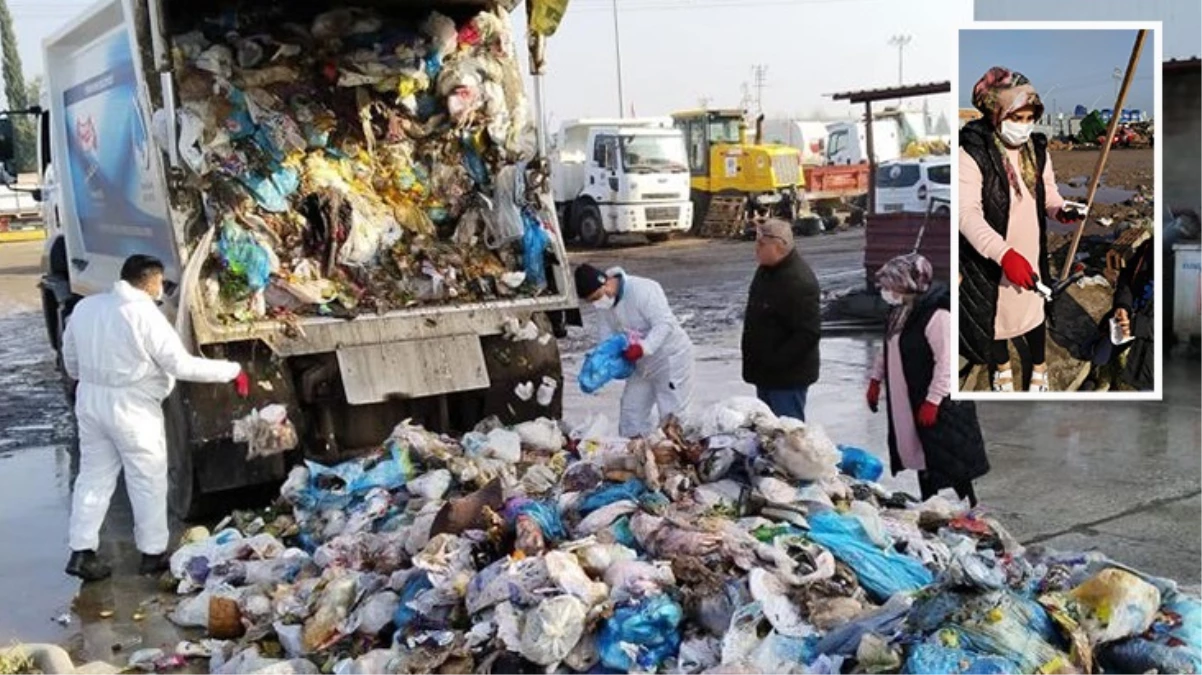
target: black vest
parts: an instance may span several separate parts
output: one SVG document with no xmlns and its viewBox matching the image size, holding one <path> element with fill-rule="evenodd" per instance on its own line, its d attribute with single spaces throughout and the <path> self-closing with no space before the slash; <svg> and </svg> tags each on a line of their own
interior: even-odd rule
<svg viewBox="0 0 1202 675">
<path fill-rule="evenodd" d="M 927 429 L 919 428 L 918 435 L 923 448 L 929 481 L 935 490 L 958 486 L 988 473 L 989 467 L 974 404 L 970 401 L 954 401 L 948 396 L 942 401 L 935 426 Z M 917 301 L 898 337 L 901 360 L 911 411 L 893 411 L 890 397 L 886 396 L 889 413 L 889 431 L 888 438 L 891 472 L 895 475 L 904 469 L 898 452 L 893 419 L 895 414 L 908 414 L 914 417 L 927 396 L 935 365 L 935 356 L 926 337 L 926 329 L 936 311 L 950 308 L 950 292 L 943 284 L 936 284 Z M 889 372 L 889 351 L 886 345 L 886 373 Z"/>
<path fill-rule="evenodd" d="M 996 319 L 998 288 L 1003 276 L 1000 265 L 982 255 L 960 234 L 959 248 L 960 288 L 960 317 L 959 321 L 960 355 L 975 364 L 989 363 L 990 347 L 995 338 L 994 328 Z M 1007 235 L 1009 223 L 1010 188 L 1003 157 L 994 140 L 993 128 L 981 119 L 965 124 L 959 133 L 960 146 L 976 163 L 983 177 L 981 201 L 986 222 L 1003 238 Z M 1035 152 L 1037 178 L 1032 207 L 1036 209 L 1040 232 L 1040 253 L 1038 261 L 1031 261 L 1045 284 L 1051 279 L 1048 261 L 1046 230 L 1046 197 L 1043 180 L 1047 157 L 1047 138 L 1041 134 L 1033 134 L 1031 138 Z M 1015 172 L 1021 172 L 1021 167 L 1015 166 Z"/>
</svg>

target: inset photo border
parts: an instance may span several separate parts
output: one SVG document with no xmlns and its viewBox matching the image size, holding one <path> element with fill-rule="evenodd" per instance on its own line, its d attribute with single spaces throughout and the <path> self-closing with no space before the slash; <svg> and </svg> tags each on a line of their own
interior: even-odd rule
<svg viewBox="0 0 1202 675">
<path fill-rule="evenodd" d="M 958 107 L 959 131 L 953 134 L 951 198 L 954 227 L 951 234 L 953 355 L 960 372 L 953 373 L 952 398 L 960 400 L 1161 400 L 1163 389 L 1163 284 L 1163 149 L 1156 130 L 1163 117 L 1161 22 L 977 22 L 960 27 L 955 43 L 951 94 Z M 1119 94 L 1124 96 L 1114 143 L 1107 153 L 1104 142 Z M 1133 73 L 1127 73 L 1139 32 L 1146 31 Z M 1106 155 L 1100 178 L 1095 178 L 1101 156 Z M 1150 256 L 1153 269 L 1150 280 L 1145 266 Z M 997 368 L 1004 354 L 1010 368 Z M 1043 347 L 1043 365 L 1033 359 Z"/>
</svg>

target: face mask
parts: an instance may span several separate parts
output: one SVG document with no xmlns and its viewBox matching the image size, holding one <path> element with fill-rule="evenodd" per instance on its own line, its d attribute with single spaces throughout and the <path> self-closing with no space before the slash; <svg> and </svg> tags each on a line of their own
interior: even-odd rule
<svg viewBox="0 0 1202 675">
<path fill-rule="evenodd" d="M 617 300 L 611 296 L 604 295 L 600 298 L 592 303 L 593 307 L 599 310 L 603 310 L 613 308 Z"/>
<path fill-rule="evenodd" d="M 903 300 L 902 296 L 888 289 L 882 289 L 880 294 L 883 300 L 888 304 L 892 306 L 898 306 L 902 304 Z"/>
<path fill-rule="evenodd" d="M 1029 138 L 1032 132 L 1034 123 L 1022 124 L 1008 120 L 1003 120 L 1000 135 L 1004 142 L 1013 147 L 1023 145 Z"/>
</svg>

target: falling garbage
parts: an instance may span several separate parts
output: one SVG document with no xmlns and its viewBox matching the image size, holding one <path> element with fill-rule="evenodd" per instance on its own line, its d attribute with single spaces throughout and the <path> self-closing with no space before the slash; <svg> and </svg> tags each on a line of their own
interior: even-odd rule
<svg viewBox="0 0 1202 675">
<path fill-rule="evenodd" d="M 436 434 L 405 422 L 374 453 L 330 467 L 311 462 L 294 468 L 274 505 L 263 513 L 235 512 L 216 533 L 192 532 L 170 560 L 181 601 L 171 618 L 183 625 L 205 627 L 213 640 L 181 653 L 207 659 L 212 672 L 482 672 L 938 672 L 1199 672 L 1202 604 L 1180 593 L 1172 581 L 1148 577 L 1099 555 L 1025 550 L 994 519 L 937 497 L 923 503 L 858 476 L 878 474 L 871 452 L 833 445 L 819 427 L 779 417 L 745 400 L 733 399 L 686 420 L 671 419 L 648 439 L 615 439 L 602 419 L 574 429 L 543 418 L 509 430 L 489 418 L 463 437 Z"/>
</svg>

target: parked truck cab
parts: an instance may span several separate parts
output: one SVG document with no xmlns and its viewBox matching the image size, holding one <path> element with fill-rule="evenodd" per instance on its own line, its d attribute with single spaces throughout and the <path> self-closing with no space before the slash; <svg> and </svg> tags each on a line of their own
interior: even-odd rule
<svg viewBox="0 0 1202 675">
<path fill-rule="evenodd" d="M 547 288 L 534 295 L 365 311 L 352 318 L 309 314 L 284 322 L 267 315 L 234 321 L 218 314 L 206 299 L 201 271 L 211 260 L 213 225 L 205 211 L 208 183 L 189 171 L 174 140 L 180 136 L 181 86 L 170 38 L 188 33 L 220 13 L 229 3 L 190 4 L 179 0 L 109 0 L 89 9 L 44 43 L 47 103 L 43 117 L 43 188 L 49 231 L 41 285 L 50 344 L 57 350 L 74 304 L 82 297 L 109 290 L 128 254 L 153 254 L 166 264 L 165 312 L 191 350 L 202 355 L 239 361 L 251 377 L 252 394 L 243 400 L 228 386 L 180 383 L 165 404 L 172 511 L 182 518 L 196 515 L 221 491 L 282 480 L 291 464 L 305 457 L 328 463 L 375 448 L 396 424 L 408 418 L 435 430 L 462 431 L 495 414 L 504 423 L 561 415 L 563 383 L 557 336 L 580 318 L 562 239 L 554 232 L 545 255 Z M 302 441 L 299 450 L 285 454 L 248 460 L 246 445 L 231 441 L 233 421 L 272 403 L 285 405 Z M 507 0 L 397 0 L 372 4 L 392 22 L 411 23 L 415 33 L 430 9 L 460 20 L 486 10 L 508 23 Z M 525 171 L 526 199 L 543 206 L 557 232 L 542 147 L 518 170 Z M 514 393 L 527 385 L 539 386 L 547 378 L 557 385 L 550 406 Z M 345 3 L 320 2 L 295 9 L 297 21 L 306 22 Z M 541 86 L 543 36 L 529 39 L 536 86 Z M 510 329 L 534 323 L 538 339 L 515 339 Z"/>
<path fill-rule="evenodd" d="M 644 234 L 652 241 L 664 241 L 675 233 L 687 231 L 692 223 L 692 205 L 689 199 L 689 175 L 684 140 L 680 131 L 672 128 L 671 120 L 649 119 L 623 119 L 619 120 L 578 120 L 565 123 L 559 131 L 551 169 L 556 206 L 567 237 L 578 238 L 588 246 L 603 246 L 610 234 Z"/>
</svg>

